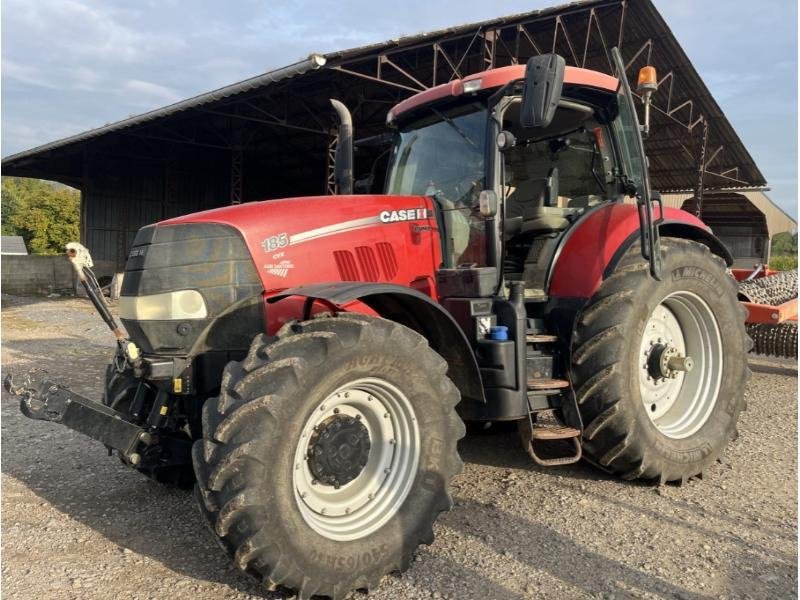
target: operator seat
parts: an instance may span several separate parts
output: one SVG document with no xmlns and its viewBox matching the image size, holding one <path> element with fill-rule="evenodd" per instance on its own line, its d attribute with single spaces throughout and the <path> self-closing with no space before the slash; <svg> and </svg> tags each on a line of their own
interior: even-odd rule
<svg viewBox="0 0 800 600">
<path fill-rule="evenodd" d="M 521 229 L 519 234 L 536 234 L 547 233 L 564 230 L 570 222 L 566 217 L 568 210 L 556 207 L 537 206 L 524 216 Z"/>
<path fill-rule="evenodd" d="M 552 167 L 546 178 L 536 178 L 520 181 L 513 193 L 508 197 L 506 212 L 506 235 L 511 238 L 520 235 L 535 235 L 560 231 L 566 228 L 570 222 L 566 217 L 576 211 L 546 205 L 548 196 L 557 197 L 558 183 L 558 168 Z"/>
<path fill-rule="evenodd" d="M 560 232 L 569 227 L 570 219 L 580 209 L 572 208 L 561 208 L 545 204 L 554 203 L 558 197 L 558 168 L 552 167 L 546 178 L 538 178 L 522 181 L 509 197 L 506 212 L 505 234 L 507 241 L 504 269 L 507 278 L 525 281 L 526 297 L 536 297 L 544 294 L 545 281 L 551 259 L 557 247 Z"/>
</svg>

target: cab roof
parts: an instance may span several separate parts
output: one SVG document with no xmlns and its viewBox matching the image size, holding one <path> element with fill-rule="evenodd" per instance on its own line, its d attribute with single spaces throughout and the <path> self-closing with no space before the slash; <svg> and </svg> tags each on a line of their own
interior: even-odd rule
<svg viewBox="0 0 800 600">
<path fill-rule="evenodd" d="M 474 92 L 500 87 L 512 81 L 524 79 L 526 67 L 523 63 L 484 71 L 470 75 L 461 79 L 456 79 L 421 92 L 399 103 L 390 110 L 387 116 L 387 122 L 392 122 L 400 115 L 423 105 L 449 97 L 456 97 L 464 94 L 464 87 L 467 82 L 480 81 L 479 87 Z M 612 76 L 595 71 L 566 65 L 564 75 L 564 84 L 570 84 L 591 87 L 616 93 L 619 85 L 619 80 Z"/>
</svg>

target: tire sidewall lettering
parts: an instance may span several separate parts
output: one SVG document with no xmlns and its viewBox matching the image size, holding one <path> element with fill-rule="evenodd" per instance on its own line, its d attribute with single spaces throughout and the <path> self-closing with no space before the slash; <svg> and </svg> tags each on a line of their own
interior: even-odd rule
<svg viewBox="0 0 800 600">
<path fill-rule="evenodd" d="M 385 558 L 388 552 L 388 547 L 386 543 L 375 545 L 368 549 L 363 549 L 356 552 L 343 554 L 336 554 L 328 553 L 317 548 L 313 548 L 309 550 L 309 557 L 311 561 L 324 568 L 346 572 L 365 567 L 369 567 L 378 563 Z"/>
<path fill-rule="evenodd" d="M 671 282 L 677 283 L 689 280 L 700 282 L 717 298 L 723 297 L 724 293 L 724 288 L 717 279 L 714 274 L 709 272 L 701 267 L 692 265 L 688 265 L 673 269 L 671 273 Z"/>
<path fill-rule="evenodd" d="M 701 430 L 686 438 L 674 439 L 664 436 L 656 429 L 644 410 L 638 386 L 638 376 L 631 376 L 629 388 L 632 397 L 637 402 L 636 419 L 652 447 L 662 456 L 679 463 L 703 463 L 715 451 L 715 447 L 706 441 L 709 436 L 719 439 L 726 439 L 725 431 L 736 412 L 737 395 L 729 389 L 731 385 L 730 366 L 723 357 L 723 371 L 716 404 Z M 644 303 L 648 316 L 669 293 L 681 290 L 694 293 L 709 305 L 715 306 L 715 315 L 722 339 L 723 348 L 735 350 L 736 345 L 741 343 L 736 329 L 724 326 L 727 321 L 738 318 L 738 313 L 730 311 L 725 297 L 728 281 L 721 281 L 718 275 L 693 262 L 676 266 L 669 270 L 670 275 L 654 286 Z M 631 345 L 632 356 L 628 360 L 634 362 L 638 356 L 638 341 L 643 332 L 638 330 L 636 340 Z M 671 258 L 668 251 L 665 255 L 666 261 Z"/>
</svg>

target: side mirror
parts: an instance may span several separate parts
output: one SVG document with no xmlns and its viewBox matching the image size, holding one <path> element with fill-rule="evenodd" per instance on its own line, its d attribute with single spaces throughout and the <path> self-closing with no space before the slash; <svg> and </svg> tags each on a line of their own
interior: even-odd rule
<svg viewBox="0 0 800 600">
<path fill-rule="evenodd" d="M 491 190 L 482 190 L 479 195 L 479 213 L 485 218 L 490 218 L 496 216 L 498 208 L 498 202 L 496 193 Z"/>
<path fill-rule="evenodd" d="M 562 93 L 565 65 L 564 57 L 554 54 L 547 54 L 531 57 L 526 65 L 525 78 L 520 119 L 522 126 L 528 128 L 547 127 L 552 121 Z"/>
<path fill-rule="evenodd" d="M 657 90 L 658 86 L 656 70 L 653 66 L 644 66 L 639 71 L 637 83 L 637 92 L 641 97 L 645 108 L 644 117 L 644 121 L 641 127 L 642 135 L 646 137 L 649 133 L 650 107 L 652 94 Z"/>
</svg>

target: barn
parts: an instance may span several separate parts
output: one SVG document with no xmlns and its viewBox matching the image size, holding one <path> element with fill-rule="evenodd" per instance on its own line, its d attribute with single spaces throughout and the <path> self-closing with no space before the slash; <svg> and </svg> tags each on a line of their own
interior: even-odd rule
<svg viewBox="0 0 800 600">
<path fill-rule="evenodd" d="M 355 178 L 367 177 L 384 149 L 381 145 L 387 111 L 392 105 L 426 88 L 489 68 L 525 62 L 532 55 L 554 51 L 565 57 L 567 64 L 611 72 L 610 48 L 619 46 L 630 78 L 635 78 L 641 65 L 652 64 L 657 68 L 660 86 L 653 98 L 652 133 L 647 142 L 653 187 L 661 191 L 692 196 L 735 190 L 761 191 L 767 182 L 651 0 L 590 0 L 396 39 L 364 47 L 323 54 L 311 54 L 305 60 L 157 109 L 3 158 L 3 174 L 54 180 L 82 191 L 81 238 L 92 251 L 101 273 L 121 271 L 136 231 L 143 225 L 174 216 L 228 204 L 291 196 L 335 193 L 331 159 L 337 143 L 329 97 L 343 101 L 353 114 L 356 139 L 374 136 L 375 144 L 362 146 L 355 159 Z M 371 191 L 379 191 L 383 183 L 379 160 Z"/>
</svg>

